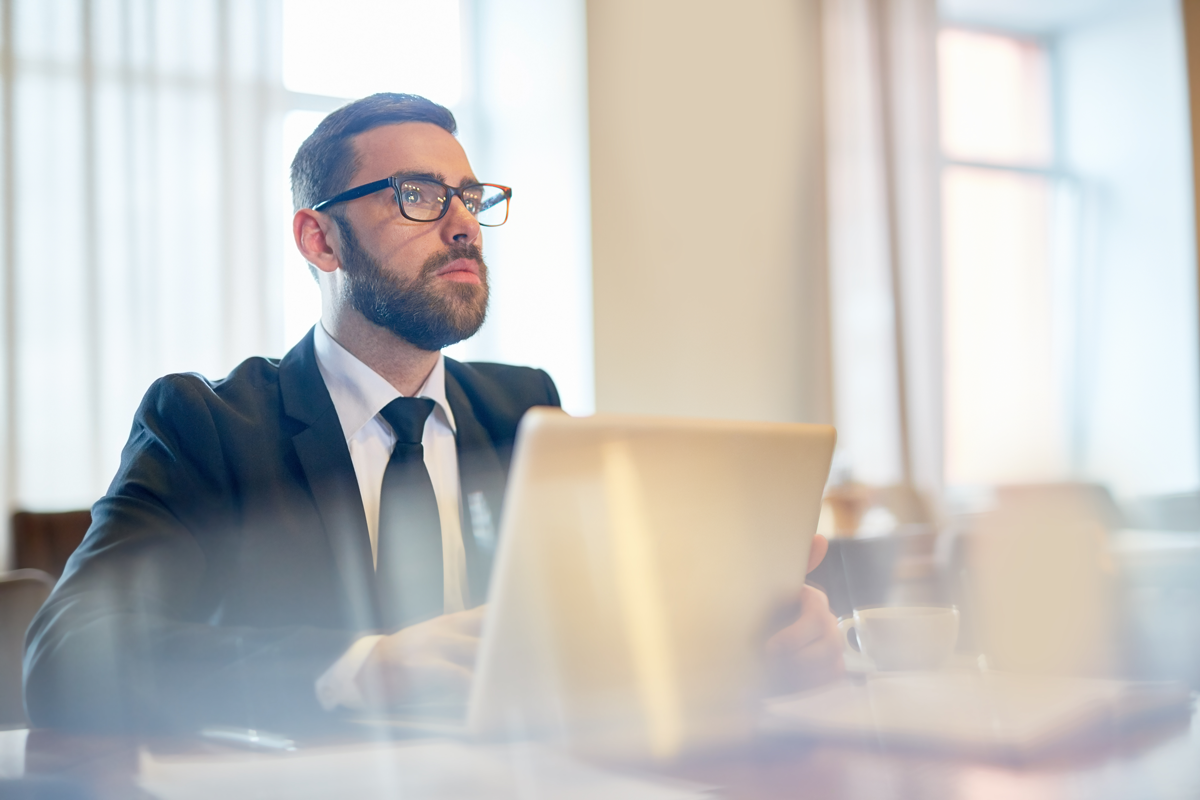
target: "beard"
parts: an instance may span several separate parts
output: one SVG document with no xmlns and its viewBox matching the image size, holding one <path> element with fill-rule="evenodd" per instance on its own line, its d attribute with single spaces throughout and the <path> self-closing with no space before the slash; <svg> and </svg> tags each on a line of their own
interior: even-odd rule
<svg viewBox="0 0 1200 800">
<path fill-rule="evenodd" d="M 486 317 L 488 297 L 487 269 L 479 249 L 473 244 L 454 244 L 427 259 L 415 278 L 404 279 L 384 271 L 377 260 L 362 248 L 349 224 L 337 219 L 337 223 L 343 240 L 342 264 L 345 274 L 345 294 L 355 309 L 371 322 L 390 331 L 400 338 L 423 350 L 436 351 L 475 335 Z M 436 272 L 460 257 L 478 263 L 481 284 L 463 283 L 438 279 Z"/>
</svg>

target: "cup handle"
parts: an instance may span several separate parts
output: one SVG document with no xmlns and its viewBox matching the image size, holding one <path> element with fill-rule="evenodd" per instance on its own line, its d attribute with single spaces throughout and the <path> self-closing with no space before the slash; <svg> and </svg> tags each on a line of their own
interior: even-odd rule
<svg viewBox="0 0 1200 800">
<path fill-rule="evenodd" d="M 856 627 L 854 617 L 848 617 L 838 621 L 838 627 L 839 631 L 842 635 L 845 652 L 853 658 L 857 658 L 862 656 L 861 651 L 852 647 L 850 643 L 849 632 Z"/>
</svg>

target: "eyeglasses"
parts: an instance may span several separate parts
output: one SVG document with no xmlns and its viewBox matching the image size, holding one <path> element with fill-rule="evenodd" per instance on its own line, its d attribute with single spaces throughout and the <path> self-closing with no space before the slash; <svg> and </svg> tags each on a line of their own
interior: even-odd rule
<svg viewBox="0 0 1200 800">
<path fill-rule="evenodd" d="M 402 215 L 407 219 L 419 222 L 431 222 L 441 219 L 447 212 L 454 196 L 460 197 L 465 207 L 482 226 L 494 227 L 502 225 L 507 220 L 509 201 L 512 195 L 512 188 L 493 184 L 476 184 L 455 188 L 431 178 L 406 178 L 394 176 L 355 187 L 314 205 L 312 210 L 321 211 L 331 205 L 359 198 L 391 187 Z"/>
</svg>

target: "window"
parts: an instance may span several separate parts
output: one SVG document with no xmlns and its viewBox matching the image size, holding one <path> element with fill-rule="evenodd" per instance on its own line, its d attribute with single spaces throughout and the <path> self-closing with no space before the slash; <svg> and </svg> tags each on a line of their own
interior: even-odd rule
<svg viewBox="0 0 1200 800">
<path fill-rule="evenodd" d="M 288 111 L 284 119 L 283 158 L 287 163 L 323 115 L 351 99 L 376 91 L 416 92 L 448 106 L 458 119 L 459 137 L 479 178 L 514 187 L 514 210 L 505 226 L 484 236 L 491 294 L 488 318 L 479 334 L 446 350 L 451 358 L 535 365 L 546 369 L 557 383 L 565 408 L 576 414 L 594 410 L 591 298 L 590 189 L 587 140 L 586 14 L 583 0 L 531 0 L 502 4 L 462 0 L 283 0 L 283 80 Z M 290 346 L 319 318 L 319 291 L 296 251 L 288 225 L 284 230 L 284 339 Z M 277 195 L 291 217 L 291 200 L 285 182 Z"/>
<path fill-rule="evenodd" d="M 984 484 L 1065 478 L 1075 470 L 1071 436 L 1071 347 L 1072 293 L 1068 253 L 1060 245 L 1070 224 L 1071 183 L 1057 167 L 1051 92 L 1051 60 L 1044 45 L 1037 40 L 951 28 L 939 35 L 943 214 L 945 377 L 945 468 L 947 484 Z"/>
</svg>

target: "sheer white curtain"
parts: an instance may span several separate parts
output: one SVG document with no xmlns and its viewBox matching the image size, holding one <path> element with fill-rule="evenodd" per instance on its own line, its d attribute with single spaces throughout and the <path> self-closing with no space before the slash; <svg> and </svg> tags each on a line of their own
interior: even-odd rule
<svg viewBox="0 0 1200 800">
<path fill-rule="evenodd" d="M 935 495 L 942 483 L 942 312 L 939 228 L 936 50 L 937 12 L 935 0 L 824 0 L 831 318 L 836 421 L 839 431 L 838 467 L 869 484 L 906 484 Z"/>
<path fill-rule="evenodd" d="M 103 492 L 114 471 L 138 401 L 153 378 L 172 371 L 196 371 L 217 378 L 249 354 L 282 351 L 279 228 L 286 225 L 277 200 L 282 168 L 279 0 L 0 0 L 0 187 L 0 306 L 3 310 L 0 410 L 3 420 L 2 508 L 85 508 Z"/>
</svg>

